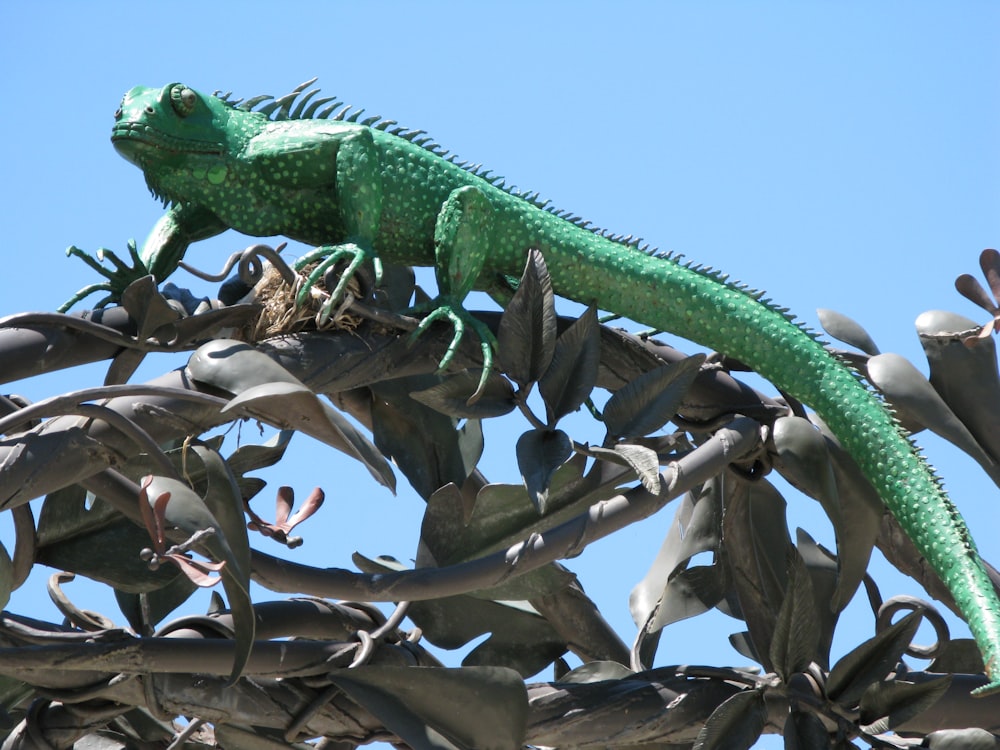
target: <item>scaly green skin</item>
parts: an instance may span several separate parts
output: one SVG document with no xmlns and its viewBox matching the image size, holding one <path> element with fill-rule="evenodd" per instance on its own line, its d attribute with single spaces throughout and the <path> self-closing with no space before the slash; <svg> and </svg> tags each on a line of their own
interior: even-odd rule
<svg viewBox="0 0 1000 750">
<path fill-rule="evenodd" d="M 253 112 L 264 98 L 239 105 L 173 83 L 161 89 L 134 88 L 124 97 L 111 138 L 122 155 L 143 169 L 150 189 L 172 206 L 145 243 L 138 268 L 120 267 L 106 287 L 113 292 L 148 269 L 160 280 L 173 271 L 191 241 L 231 228 L 253 236 L 281 235 L 324 247 L 323 252 L 358 262 L 378 256 L 398 263 L 437 266 L 442 292 L 437 309 L 456 326 L 456 337 L 471 320 L 459 304 L 472 286 L 487 287 L 499 276 L 519 274 L 528 247 L 542 250 L 557 294 L 672 332 L 743 361 L 785 391 L 815 409 L 861 467 L 900 524 L 951 591 L 982 652 L 990 681 L 978 694 L 1000 691 L 1000 604 L 964 522 L 924 460 L 916 452 L 878 398 L 815 339 L 785 315 L 719 276 L 636 250 L 633 243 L 604 236 L 547 209 L 536 198 L 507 192 L 487 175 L 460 165 L 414 132 L 340 112 L 329 120 L 330 109 L 311 120 L 320 102 L 308 103 L 315 91 L 302 94 L 303 87 Z"/>
</svg>

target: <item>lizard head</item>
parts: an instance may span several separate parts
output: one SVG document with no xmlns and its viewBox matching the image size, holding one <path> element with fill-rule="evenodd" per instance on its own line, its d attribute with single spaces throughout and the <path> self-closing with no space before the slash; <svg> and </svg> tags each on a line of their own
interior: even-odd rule
<svg viewBox="0 0 1000 750">
<path fill-rule="evenodd" d="M 180 83 L 173 83 L 158 89 L 137 86 L 126 93 L 116 113 L 111 139 L 116 150 L 126 159 L 142 169 L 154 194 L 162 195 L 166 191 L 156 188 L 162 171 L 174 171 L 196 161 L 205 169 L 205 162 L 222 156 L 226 153 L 225 130 L 231 108 L 216 97 L 204 95 Z"/>
</svg>

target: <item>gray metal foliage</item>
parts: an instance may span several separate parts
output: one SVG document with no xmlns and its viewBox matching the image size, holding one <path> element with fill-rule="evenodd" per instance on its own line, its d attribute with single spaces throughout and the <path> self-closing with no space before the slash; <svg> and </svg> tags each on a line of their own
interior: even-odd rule
<svg viewBox="0 0 1000 750">
<path fill-rule="evenodd" d="M 109 359 L 106 382 L 31 405 L 13 395 L 0 399 L 0 508 L 11 512 L 17 540 L 12 552 L 0 546 L 0 593 L 4 602 L 39 563 L 61 571 L 48 586 L 66 621 L 48 624 L 14 612 L 0 615 L 0 700 L 6 713 L 2 747 L 349 748 L 380 739 L 410 748 L 751 748 L 763 733 L 781 733 L 788 748 L 925 747 L 970 750 L 997 746 L 998 699 L 971 700 L 983 664 L 967 639 L 952 639 L 932 604 L 911 598 L 883 597 L 867 566 L 874 548 L 949 607 L 947 591 L 922 564 L 857 468 L 821 423 L 794 405 L 755 391 L 705 357 L 600 324 L 596 309 L 572 319 L 558 316 L 543 256 L 533 251 L 505 313 L 476 313 L 499 336 L 499 367 L 472 404 L 482 359 L 477 346 L 462 347 L 451 373 L 435 372 L 451 331 L 408 341 L 417 322 L 399 310 L 414 293 L 412 275 L 387 269 L 384 285 L 345 310 L 349 328 L 320 330 L 308 322 L 285 334 L 254 335 L 254 321 L 269 302 L 262 291 L 237 301 L 230 281 L 225 304 L 142 280 L 127 291 L 121 307 L 75 315 L 24 314 L 0 323 L 0 376 L 9 381 Z M 929 378 L 897 355 L 882 352 L 860 324 L 832 311 L 820 312 L 827 334 L 853 348 L 841 354 L 880 391 L 908 430 L 931 429 L 973 457 L 995 482 L 1000 445 L 1000 385 L 992 339 L 972 322 L 949 313 L 927 312 L 916 323 L 929 363 Z M 258 498 L 265 485 L 255 472 L 284 461 L 294 432 L 306 433 L 392 491 L 405 480 L 426 503 L 412 564 L 358 555 L 321 569 L 294 563 L 280 552 L 302 542 L 330 511 L 319 489 L 296 509 L 290 488 L 279 489 L 272 521 Z M 651 564 L 628 598 L 636 632 L 614 633 L 566 562 L 592 543 L 671 505 L 675 513 L 660 550 L 634 550 Z M 658 639 L 675 623 L 716 609 L 735 619 L 730 642 L 754 667 L 658 664 Z M 788 486 L 818 501 L 835 531 L 835 549 L 823 548 L 804 530 L 789 531 L 785 513 Z M 879 623 L 871 637 L 839 656 L 831 648 L 843 610 L 856 595 L 866 597 Z M 127 628 L 75 604 L 64 587 L 77 574 L 113 588 Z M 249 419 L 278 429 L 273 439 L 228 450 L 213 428 Z M 186 366 L 141 385 L 127 383 L 142 359 L 164 352 L 190 352 Z M 223 594 L 207 614 L 169 618 L 197 588 L 220 582 Z M 517 465 L 522 483 L 491 483 L 478 467 L 487 449 Z M 482 422 L 500 418 L 523 427 L 514 445 L 488 446 Z M 958 289 L 996 318 L 1000 303 L 966 277 Z M 314 91 L 267 104 L 276 115 L 298 116 Z M 982 264 L 993 295 L 1000 294 L 1000 256 L 984 254 Z M 938 636 L 930 654 L 912 644 L 921 621 L 931 622 Z M 252 600 L 251 580 L 286 598 Z M 596 432 L 582 438 L 578 413 L 590 414 Z M 934 658 L 928 671 L 913 671 L 907 658 Z M 270 249 L 254 246 L 241 261 L 259 253 L 280 264 Z M 525 682 L 551 668 L 549 682 Z M 388 617 L 374 602 L 397 603 Z M 28 502 L 43 497 L 37 519 Z M 246 290 L 261 279 L 243 274 Z"/>
</svg>

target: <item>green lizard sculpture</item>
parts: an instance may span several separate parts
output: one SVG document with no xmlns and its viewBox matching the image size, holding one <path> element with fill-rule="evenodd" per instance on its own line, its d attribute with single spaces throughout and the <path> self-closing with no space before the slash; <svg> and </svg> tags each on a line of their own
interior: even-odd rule
<svg viewBox="0 0 1000 750">
<path fill-rule="evenodd" d="M 951 591 L 979 646 L 990 682 L 976 693 L 1000 692 L 1000 603 L 965 523 L 934 474 L 878 398 L 807 331 L 784 313 L 719 275 L 641 250 L 631 238 L 616 238 L 590 229 L 578 219 L 549 210 L 536 196 L 508 190 L 487 172 L 458 163 L 423 134 L 353 110 L 306 89 L 310 80 L 283 98 L 259 97 L 241 103 L 223 95 L 204 95 L 176 82 L 159 89 L 136 87 L 126 94 L 116 114 L 111 140 L 119 153 L 142 169 L 150 190 L 169 207 L 139 253 L 131 246 L 134 268 L 112 257 L 116 270 L 101 270 L 109 279 L 77 294 L 101 288 L 117 294 L 132 280 L 149 272 L 160 282 L 175 269 L 190 243 L 231 228 L 254 237 L 280 235 L 322 247 L 308 259 L 326 256 L 325 264 L 347 260 L 348 268 L 332 297 L 339 297 L 348 276 L 366 259 L 436 267 L 440 294 L 423 326 L 443 317 L 454 326 L 454 337 L 443 367 L 468 326 L 479 335 L 488 369 L 492 360 L 492 335 L 460 306 L 472 287 L 486 288 L 502 276 L 520 273 L 528 248 L 539 248 L 546 259 L 555 293 L 676 334 L 739 359 L 791 395 L 814 408 L 862 468 L 900 524 Z"/>
</svg>

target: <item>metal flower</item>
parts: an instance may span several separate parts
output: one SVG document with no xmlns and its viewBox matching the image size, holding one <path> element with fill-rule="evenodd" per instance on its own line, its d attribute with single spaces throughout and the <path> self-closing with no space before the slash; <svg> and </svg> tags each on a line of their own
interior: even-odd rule
<svg viewBox="0 0 1000 750">
<path fill-rule="evenodd" d="M 955 287 L 960 294 L 992 315 L 992 319 L 982 326 L 978 334 L 965 338 L 964 343 L 969 346 L 973 346 L 980 340 L 989 337 L 991 333 L 997 332 L 1000 324 L 1000 252 L 994 249 L 985 249 L 980 256 L 980 266 L 990 288 L 990 294 L 985 290 L 976 278 L 969 274 L 962 274 L 955 280 Z"/>
<path fill-rule="evenodd" d="M 222 577 L 212 574 L 220 572 L 226 563 L 195 560 L 187 555 L 188 549 L 198 543 L 205 535 L 214 533 L 214 529 L 207 529 L 196 533 L 184 543 L 166 548 L 166 509 L 171 497 L 169 492 L 160 493 L 151 504 L 146 490 L 153 481 L 152 475 L 143 478 L 139 495 L 139 506 L 147 530 L 153 543 L 153 549 L 145 548 L 140 553 L 140 557 L 155 571 L 163 561 L 175 564 L 187 578 L 199 587 L 212 587 L 220 581 Z"/>
<path fill-rule="evenodd" d="M 312 492 L 303 505 L 289 518 L 290 513 L 294 503 L 294 490 L 286 485 L 277 489 L 275 523 L 266 522 L 253 512 L 248 502 L 244 502 L 246 512 L 252 520 L 247 523 L 247 528 L 272 538 L 290 548 L 298 547 L 303 541 L 301 537 L 289 537 L 288 534 L 295 526 L 304 521 L 316 512 L 324 502 L 325 494 L 319 487 L 314 488 Z"/>
</svg>

